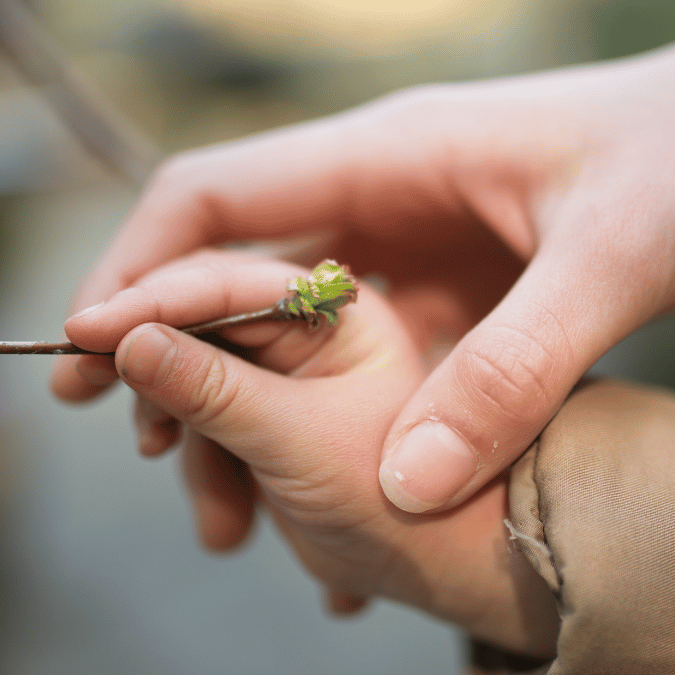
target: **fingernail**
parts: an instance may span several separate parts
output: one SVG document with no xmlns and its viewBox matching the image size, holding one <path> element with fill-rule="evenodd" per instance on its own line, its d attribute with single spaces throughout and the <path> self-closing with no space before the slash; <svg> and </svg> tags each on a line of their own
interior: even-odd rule
<svg viewBox="0 0 675 675">
<path fill-rule="evenodd" d="M 89 314 L 102 307 L 105 303 L 105 300 L 96 304 L 86 308 L 77 313 L 69 318 L 68 320 L 81 317 L 85 315 Z"/>
<path fill-rule="evenodd" d="M 443 424 L 436 422 L 424 422 L 413 428 L 397 445 L 391 455 L 384 460 L 380 469 L 380 481 L 385 494 L 398 507 L 407 512 L 419 513 L 443 506 L 471 477 L 477 469 L 477 455 L 458 435 Z"/>
<path fill-rule="evenodd" d="M 172 339 L 159 329 L 155 328 L 147 328 L 133 338 L 127 348 L 122 361 L 121 370 L 123 377 L 132 383 L 142 386 L 156 386 L 163 380 L 172 361 L 176 346 Z"/>
</svg>

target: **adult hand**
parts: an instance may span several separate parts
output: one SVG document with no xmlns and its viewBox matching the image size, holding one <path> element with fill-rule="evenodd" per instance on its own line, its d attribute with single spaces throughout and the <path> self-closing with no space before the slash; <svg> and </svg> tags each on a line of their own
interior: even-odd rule
<svg viewBox="0 0 675 675">
<path fill-rule="evenodd" d="M 168 327 L 197 323 L 219 313 L 237 313 L 269 306 L 283 293 L 285 280 L 303 271 L 284 263 L 221 252 L 202 252 L 153 271 L 95 311 L 68 323 L 88 348 L 117 349 L 116 363 L 123 380 L 141 396 L 137 412 L 140 450 L 145 454 L 162 454 L 176 439 L 177 419 L 188 428 L 183 449 L 183 465 L 202 540 L 217 551 L 233 548 L 248 532 L 257 499 L 262 499 L 306 567 L 332 590 L 333 607 L 342 611 L 355 608 L 363 596 L 387 596 L 461 625 L 474 634 L 510 649 L 543 656 L 553 650 L 558 624 L 553 597 L 533 569 L 508 540 L 505 480 L 503 476 L 461 508 L 436 516 L 403 514 L 389 503 L 376 483 L 382 442 L 396 414 L 427 373 L 408 330 L 382 298 L 363 284 L 356 304 L 341 308 L 338 327 L 309 332 L 303 324 L 269 323 L 230 329 L 223 334 L 255 364 Z M 419 312 L 417 334 L 425 334 L 424 313 Z"/>
<path fill-rule="evenodd" d="M 413 306 L 444 307 L 442 330 L 462 339 L 411 398 L 395 420 L 384 443 L 380 480 L 387 496 L 402 509 L 415 512 L 446 508 L 464 501 L 519 456 L 550 419 L 581 375 L 609 348 L 652 317 L 671 308 L 675 299 L 675 192 L 672 186 L 675 173 L 675 50 L 671 49 L 609 64 L 491 82 L 427 87 L 405 92 L 342 115 L 179 156 L 161 168 L 136 209 L 83 288 L 75 309 L 100 302 L 167 260 L 200 246 L 237 239 L 292 235 L 322 230 L 331 239 L 321 253 L 349 263 L 355 273 L 382 272 L 390 279 L 392 301 L 403 313 Z M 84 357 L 77 371 L 62 359 L 54 380 L 55 391 L 64 399 L 79 400 L 93 396 L 115 377 L 113 369 L 98 357 Z"/>
</svg>

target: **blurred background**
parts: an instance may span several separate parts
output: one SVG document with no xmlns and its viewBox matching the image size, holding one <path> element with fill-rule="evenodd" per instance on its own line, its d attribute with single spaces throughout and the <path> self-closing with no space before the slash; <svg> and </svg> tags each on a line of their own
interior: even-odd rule
<svg viewBox="0 0 675 675">
<path fill-rule="evenodd" d="M 106 0 L 33 0 L 25 6 L 64 56 L 67 73 L 80 73 L 130 123 L 125 136 L 138 155 L 125 180 L 81 144 L 59 115 L 59 91 L 40 82 L 45 63 L 22 69 L 0 49 L 0 340 L 57 339 L 75 287 L 113 234 L 139 194 L 138 179 L 161 155 L 335 112 L 390 91 L 414 84 L 511 74 L 638 52 L 675 40 L 675 4 L 670 0 Z M 93 406 L 67 409 L 50 398 L 47 388 L 50 357 L 0 357 L 0 673 L 42 675 L 97 674 L 291 675 L 320 674 L 454 675 L 461 672 L 465 650 L 457 630 L 383 601 L 358 620 L 336 621 L 323 614 L 316 585 L 302 572 L 264 521 L 247 549 L 229 558 L 210 557 L 198 548 L 172 457 L 151 463 L 137 458 L 129 418 L 130 397 L 122 389 Z M 595 370 L 675 387 L 674 320 L 667 319 L 644 328 L 604 357 Z M 25 25 L 12 23 L 2 8 L 0 30 L 35 56 Z"/>
</svg>

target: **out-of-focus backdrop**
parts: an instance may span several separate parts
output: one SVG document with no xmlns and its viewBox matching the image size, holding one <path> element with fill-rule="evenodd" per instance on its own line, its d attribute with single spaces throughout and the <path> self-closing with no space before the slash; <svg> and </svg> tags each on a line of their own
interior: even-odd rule
<svg viewBox="0 0 675 675">
<path fill-rule="evenodd" d="M 122 389 L 95 405 L 73 410 L 53 401 L 46 387 L 51 358 L 4 356 L 0 358 L 0 672 L 14 675 L 119 674 L 132 675 L 310 675 L 321 674 L 454 675 L 460 673 L 465 656 L 461 636 L 452 628 L 383 601 L 358 620 L 337 622 L 323 615 L 315 583 L 305 576 L 265 522 L 247 548 L 229 559 L 208 556 L 194 543 L 189 516 L 172 458 L 150 463 L 137 458 L 128 417 L 130 396 Z M 150 143 L 168 153 L 332 113 L 390 91 L 414 84 L 509 74 L 634 53 L 675 40 L 675 4 L 670 0 L 95 0 L 32 0 L 27 6 L 67 58 Z M 139 187 L 114 175 L 82 148 L 48 103 L 49 88 L 36 87 L 0 52 L 0 339 L 57 339 L 74 289 L 134 203 Z M 595 369 L 675 387 L 674 321 L 667 319 L 644 329 L 608 354 Z"/>
</svg>

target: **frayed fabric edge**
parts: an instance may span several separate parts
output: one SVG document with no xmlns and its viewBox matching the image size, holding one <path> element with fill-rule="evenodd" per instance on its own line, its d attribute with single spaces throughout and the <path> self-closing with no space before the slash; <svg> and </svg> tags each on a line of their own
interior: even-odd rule
<svg viewBox="0 0 675 675">
<path fill-rule="evenodd" d="M 550 548 L 541 542 L 531 536 L 517 530 L 510 519 L 504 519 L 503 521 L 510 533 L 509 539 L 513 541 L 523 541 L 535 547 L 544 553 L 547 557 L 552 558 L 552 552 Z"/>
</svg>

